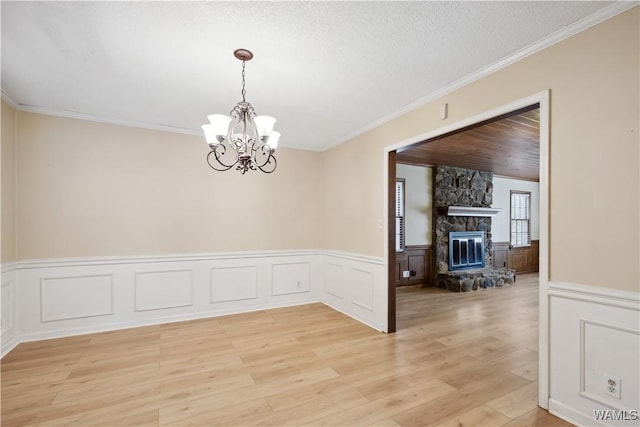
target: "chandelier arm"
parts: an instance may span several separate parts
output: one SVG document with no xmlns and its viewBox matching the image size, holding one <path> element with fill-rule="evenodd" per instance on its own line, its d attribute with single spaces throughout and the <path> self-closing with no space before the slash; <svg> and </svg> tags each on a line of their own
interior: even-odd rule
<svg viewBox="0 0 640 427">
<path fill-rule="evenodd" d="M 275 157 L 270 152 L 267 162 L 263 165 L 258 167 L 261 171 L 268 174 L 272 173 L 276 170 L 277 166 L 277 161 Z"/>
<path fill-rule="evenodd" d="M 211 150 L 207 156 L 207 162 L 209 166 L 213 169 L 217 171 L 226 171 L 232 168 L 237 162 L 237 160 L 231 165 L 227 165 L 221 162 L 218 155 L 215 150 Z M 217 164 L 221 166 L 220 168 L 216 167 L 216 164 L 212 163 L 211 160 L 211 155 L 214 154 L 214 157 L 217 163 Z"/>
<path fill-rule="evenodd" d="M 231 167 L 237 163 L 239 159 L 239 154 L 233 145 L 233 141 L 226 140 L 221 143 L 213 148 L 212 151 L 214 151 L 217 162 L 226 167 Z M 232 155 L 228 162 L 223 161 L 227 152 L 228 150 Z"/>
<path fill-rule="evenodd" d="M 260 168 L 268 163 L 273 154 L 267 145 L 260 141 L 254 143 L 252 147 L 252 154 L 251 152 L 252 159 L 256 166 Z"/>
</svg>

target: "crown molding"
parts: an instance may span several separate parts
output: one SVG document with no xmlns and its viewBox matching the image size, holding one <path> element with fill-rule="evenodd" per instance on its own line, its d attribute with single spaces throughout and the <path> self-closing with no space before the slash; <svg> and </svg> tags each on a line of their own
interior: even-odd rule
<svg viewBox="0 0 640 427">
<path fill-rule="evenodd" d="M 19 104 L 17 109 L 21 111 L 46 115 L 89 121 L 108 124 L 130 127 L 167 132 L 201 136 L 203 132 L 190 129 L 157 124 L 104 117 L 82 113 L 36 106 L 23 104 Z"/>
<path fill-rule="evenodd" d="M 1 91 L 1 99 L 4 101 L 13 108 L 16 109 L 20 109 L 19 106 L 20 106 L 3 88 Z"/>
<path fill-rule="evenodd" d="M 359 130 L 349 134 L 333 143 L 327 145 L 323 150 L 327 150 L 374 129 L 427 104 L 504 68 L 558 43 L 566 39 L 631 9 L 639 5 L 639 1 L 616 1 L 616 2 L 590 15 L 585 17 L 566 27 L 553 33 L 546 37 L 530 45 L 519 50 L 512 54 L 489 65 L 415 101 L 390 114 L 384 116 L 370 123 Z"/>
<path fill-rule="evenodd" d="M 75 119 L 128 127 L 174 133 L 203 137 L 202 131 L 190 129 L 150 123 L 103 117 L 84 113 L 61 110 L 24 104 L 18 104 L 2 91 L 2 98 L 14 108 L 19 111 L 27 112 L 45 115 Z M 318 152 L 324 151 L 324 147 L 302 148 L 285 144 L 280 144 L 280 148 L 287 148 Z"/>
</svg>

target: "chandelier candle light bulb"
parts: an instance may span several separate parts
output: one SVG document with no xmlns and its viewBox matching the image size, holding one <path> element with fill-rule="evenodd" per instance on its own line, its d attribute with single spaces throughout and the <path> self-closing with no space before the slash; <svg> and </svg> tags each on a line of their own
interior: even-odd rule
<svg viewBox="0 0 640 427">
<path fill-rule="evenodd" d="M 276 169 L 277 163 L 274 155 L 281 133 L 272 130 L 276 119 L 269 116 L 257 116 L 252 105 L 245 98 L 245 62 L 253 58 L 253 54 L 245 49 L 239 49 L 234 52 L 234 56 L 242 62 L 242 99 L 230 112 L 231 117 L 219 114 L 212 114 L 207 116 L 209 123 L 202 126 L 207 144 L 211 150 L 207 157 L 207 162 L 212 169 L 219 171 L 225 171 L 231 169 L 234 165 L 243 175 L 249 170 L 259 169 L 263 172 L 270 173 Z"/>
</svg>

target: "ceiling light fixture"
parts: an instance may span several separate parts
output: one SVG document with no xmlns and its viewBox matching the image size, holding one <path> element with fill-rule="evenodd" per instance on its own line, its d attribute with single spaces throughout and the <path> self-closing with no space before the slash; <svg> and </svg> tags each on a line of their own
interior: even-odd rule
<svg viewBox="0 0 640 427">
<path fill-rule="evenodd" d="M 233 52 L 235 57 L 242 61 L 242 99 L 231 111 L 229 116 L 218 114 L 212 114 L 207 117 L 210 123 L 202 126 L 206 140 L 211 150 L 207 157 L 207 162 L 212 169 L 219 171 L 225 171 L 230 169 L 234 166 L 244 174 L 249 170 L 259 169 L 266 173 L 271 173 L 278 167 L 274 154 L 281 133 L 272 130 L 276 119 L 269 116 L 257 116 L 252 105 L 246 101 L 245 78 L 245 62 L 253 58 L 253 53 L 245 49 L 238 49 Z"/>
</svg>

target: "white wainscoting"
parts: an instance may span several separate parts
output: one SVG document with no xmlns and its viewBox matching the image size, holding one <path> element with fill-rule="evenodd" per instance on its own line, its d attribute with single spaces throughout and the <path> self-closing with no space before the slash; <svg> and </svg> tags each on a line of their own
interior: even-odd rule
<svg viewBox="0 0 640 427">
<path fill-rule="evenodd" d="M 232 303 L 243 301 L 250 301 L 244 305 L 251 305 L 259 303 L 258 275 L 257 265 L 242 265 L 210 268 L 210 300 L 211 304 Z"/>
<path fill-rule="evenodd" d="M 384 262 L 383 258 L 360 256 L 339 252 L 325 252 L 324 260 L 325 268 L 324 293 L 322 301 L 333 308 L 346 314 L 380 331 L 386 331 L 387 303 L 387 288 L 384 276 Z"/>
<path fill-rule="evenodd" d="M 314 250 L 277 252 L 271 251 L 244 253 L 144 257 L 60 259 L 22 261 L 2 268 L 2 356 L 21 342 L 126 328 L 294 305 L 322 302 L 378 330 L 386 329 L 386 288 L 383 275 L 383 259 L 345 253 Z"/>
<path fill-rule="evenodd" d="M 634 416 L 640 409 L 640 298 L 638 293 L 566 283 L 549 283 L 549 312 L 550 384 L 549 411 L 580 426 L 637 426 L 639 422 Z M 606 380 L 609 376 L 620 380 L 620 399 L 606 394 Z M 596 421 L 594 410 L 610 410 L 629 419 Z"/>
<path fill-rule="evenodd" d="M 2 351 L 3 355 L 13 347 L 11 340 L 19 342 L 73 335 L 257 310 L 318 302 L 322 293 L 324 276 L 322 254 L 317 251 L 296 251 L 278 252 L 267 251 L 247 253 L 117 258 L 92 258 L 24 261 L 17 263 L 11 274 L 3 274 L 2 289 Z M 19 295 L 15 298 L 16 283 L 19 283 Z"/>
<path fill-rule="evenodd" d="M 191 269 L 176 270 L 137 271 L 135 274 L 135 281 L 134 285 L 135 311 L 158 310 L 171 308 L 191 306 L 194 304 L 193 293 L 193 274 Z"/>
<path fill-rule="evenodd" d="M 113 274 L 103 274 L 101 275 L 85 275 L 66 277 L 40 277 L 40 322 L 48 322 L 89 317 L 110 315 L 114 314 L 113 307 Z"/>
<path fill-rule="evenodd" d="M 9 263 L 2 266 L 1 274 L 0 299 L 0 327 L 1 335 L 0 339 L 1 345 L 1 353 L 3 356 L 16 346 L 19 343 L 17 335 L 16 320 L 16 263 Z"/>
</svg>

